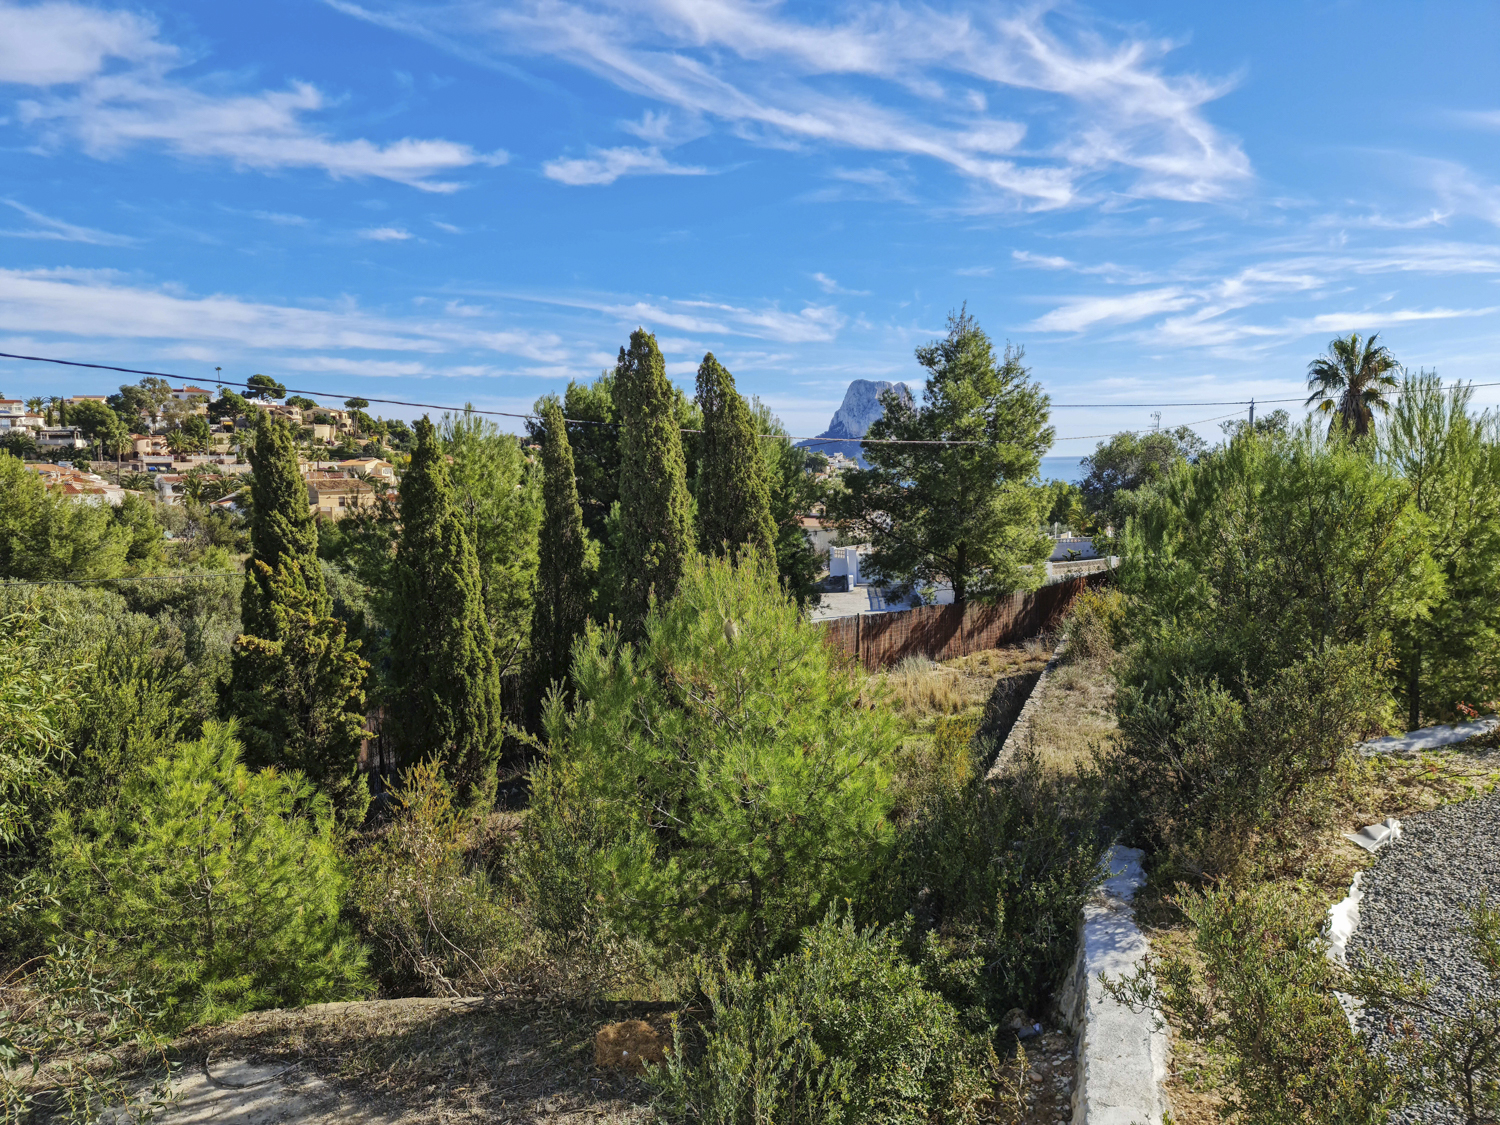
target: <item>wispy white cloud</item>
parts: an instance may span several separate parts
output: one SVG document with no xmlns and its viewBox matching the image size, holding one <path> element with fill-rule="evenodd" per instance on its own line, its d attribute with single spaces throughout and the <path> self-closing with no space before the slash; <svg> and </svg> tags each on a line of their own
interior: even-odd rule
<svg viewBox="0 0 1500 1125">
<path fill-rule="evenodd" d="M 674 164 L 655 147 L 643 148 L 625 146 L 606 149 L 594 149 L 587 158 L 559 158 L 543 164 L 543 172 L 549 178 L 571 186 L 608 185 L 625 175 L 705 175 L 709 169 L 697 166 Z"/>
<path fill-rule="evenodd" d="M 0 201 L 22 214 L 32 224 L 26 228 L 14 230 L 0 230 L 0 236 L 56 241 L 76 242 L 104 246 L 134 246 L 138 240 L 130 237 L 97 230 L 53 218 L 13 200 L 5 199 Z"/>
<path fill-rule="evenodd" d="M 830 294 L 841 294 L 861 296 L 870 296 L 870 290 L 853 290 L 842 287 L 836 280 L 822 272 L 816 272 L 812 276 L 824 292 Z"/>
<path fill-rule="evenodd" d="M 311 225 L 312 221 L 308 217 L 287 213 L 256 210 L 248 213 L 254 218 L 280 226 L 294 226 L 299 227 Z"/>
<path fill-rule="evenodd" d="M 50 145 L 77 143 L 91 155 L 105 160 L 140 145 L 158 146 L 183 157 L 227 160 L 237 168 L 271 171 L 298 168 L 320 169 L 335 178 L 383 178 L 435 193 L 458 190 L 460 183 L 439 177 L 479 165 L 504 163 L 506 153 L 481 153 L 467 145 L 446 140 L 404 138 L 381 144 L 364 138 L 336 139 L 310 122 L 310 116 L 330 108 L 330 99 L 311 83 L 293 82 L 288 89 L 229 95 L 173 76 L 187 61 L 176 47 L 161 40 L 156 24 L 142 16 L 70 3 L 49 3 L 28 7 L 0 0 L 0 82 L 38 87 L 40 92 L 17 103 L 17 117 Z"/>
<path fill-rule="evenodd" d="M 1077 332 L 1096 325 L 1131 323 L 1159 313 L 1183 309 L 1194 303 L 1193 297 L 1176 288 L 1163 288 L 1114 296 L 1077 298 L 1070 301 L 1033 321 L 1029 327 L 1040 332 Z"/>
<path fill-rule="evenodd" d="M 421 353 L 437 356 L 465 349 L 547 363 L 570 363 L 572 352 L 555 333 L 496 328 L 452 318 L 403 319 L 367 312 L 350 303 L 334 308 L 314 308 L 258 302 L 227 295 L 198 296 L 122 283 L 118 276 L 106 271 L 0 269 L 0 330 L 92 339 L 162 340 L 176 347 L 199 345 L 229 346 L 260 351 L 271 345 L 283 352 L 376 352 Z"/>
<path fill-rule="evenodd" d="M 1024 264 L 1051 270 L 1071 270 L 1077 268 L 1076 264 L 1064 257 L 1060 256 L 1039 255 L 1023 250 L 1013 250 L 1012 255 L 1013 259 Z"/>
<path fill-rule="evenodd" d="M 897 1 L 848 9 L 845 15 L 799 18 L 781 6 L 749 0 L 651 0 L 626 7 L 604 0 L 535 0 L 432 6 L 401 0 L 375 0 L 363 6 L 332 0 L 340 10 L 496 58 L 528 54 L 562 58 L 666 109 L 722 125 L 751 142 L 779 146 L 842 147 L 939 162 L 988 194 L 1038 210 L 1066 206 L 1108 194 L 1189 200 L 1220 198 L 1248 179 L 1250 165 L 1239 144 L 1209 123 L 1202 110 L 1231 84 L 1164 72 L 1161 64 L 1173 46 L 1163 41 L 1102 32 L 1040 6 L 998 16 L 990 7 L 959 3 L 939 8 Z M 662 146 L 667 143 L 661 122 L 648 115 L 632 130 Z"/>
<path fill-rule="evenodd" d="M 606 316 L 621 327 L 643 326 L 656 333 L 668 328 L 697 338 L 719 336 L 758 338 L 786 344 L 827 342 L 835 339 L 847 320 L 834 306 L 809 303 L 795 313 L 770 303 L 755 307 L 705 300 L 658 297 L 629 300 L 590 299 L 585 297 L 536 294 L 477 292 L 471 295 L 496 297 L 563 308 L 584 309 Z"/>
<path fill-rule="evenodd" d="M 65 83 L 77 83 L 98 75 L 110 59 L 140 64 L 166 64 L 176 58 L 176 49 L 158 41 L 156 23 L 130 11 L 107 11 L 77 3 L 55 2 L 27 5 L 0 2 L 0 24 L 6 31 L 0 38 L 0 82 L 44 87 Z"/>
<path fill-rule="evenodd" d="M 403 241 L 411 239 L 413 235 L 408 231 L 402 228 L 391 226 L 374 227 L 357 231 L 359 238 L 372 241 Z"/>
</svg>

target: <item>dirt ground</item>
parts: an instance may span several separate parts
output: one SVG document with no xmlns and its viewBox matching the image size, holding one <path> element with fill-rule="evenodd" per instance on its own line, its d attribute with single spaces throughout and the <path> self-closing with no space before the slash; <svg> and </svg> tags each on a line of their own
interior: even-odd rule
<svg viewBox="0 0 1500 1125">
<path fill-rule="evenodd" d="M 520 1005 L 482 998 L 383 1000 L 254 1013 L 223 1027 L 199 1031 L 178 1045 L 184 1066 L 175 1086 L 178 1097 L 155 1118 L 164 1125 L 192 1125 L 207 1121 L 259 1125 L 295 1121 L 326 1125 L 422 1125 L 430 1122 L 519 1121 L 564 1125 L 637 1122 L 649 1119 L 649 1091 L 633 1073 L 594 1064 L 594 1035 L 601 1027 L 625 1019 L 642 1018 L 661 1034 L 668 1034 L 667 1004 L 603 1005 L 592 1011 L 561 1006 Z"/>
</svg>

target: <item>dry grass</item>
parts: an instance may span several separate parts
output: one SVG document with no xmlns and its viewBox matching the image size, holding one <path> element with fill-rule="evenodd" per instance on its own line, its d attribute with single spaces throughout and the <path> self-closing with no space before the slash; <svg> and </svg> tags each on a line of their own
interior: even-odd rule
<svg viewBox="0 0 1500 1125">
<path fill-rule="evenodd" d="M 870 678 L 869 689 L 872 696 L 881 700 L 916 729 L 929 730 L 937 718 L 966 715 L 981 717 L 995 692 L 997 681 L 1040 671 L 1046 664 L 1050 651 L 1045 644 L 1033 645 L 1025 645 L 980 651 L 939 664 L 921 657 L 908 657 L 885 671 Z"/>
<path fill-rule="evenodd" d="M 1022 748 L 1035 754 L 1046 769 L 1068 772 L 1091 761 L 1096 747 L 1108 747 L 1118 729 L 1113 710 L 1114 681 L 1109 671 L 1109 659 L 1091 659 L 1059 664 L 1038 688 L 1028 726 L 1022 737 Z"/>
</svg>

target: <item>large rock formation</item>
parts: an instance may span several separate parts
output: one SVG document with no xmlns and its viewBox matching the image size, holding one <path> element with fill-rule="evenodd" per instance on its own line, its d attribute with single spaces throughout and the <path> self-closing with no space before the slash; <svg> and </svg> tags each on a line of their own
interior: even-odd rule
<svg viewBox="0 0 1500 1125">
<path fill-rule="evenodd" d="M 840 407 L 833 416 L 829 428 L 816 438 L 803 441 L 798 445 L 830 454 L 839 452 L 865 465 L 860 446 L 851 441 L 821 441 L 818 439 L 843 439 L 863 437 L 874 422 L 883 416 L 883 408 L 879 400 L 881 393 L 893 389 L 906 401 L 911 402 L 911 393 L 906 384 L 886 381 L 856 380 L 849 385 Z"/>
</svg>

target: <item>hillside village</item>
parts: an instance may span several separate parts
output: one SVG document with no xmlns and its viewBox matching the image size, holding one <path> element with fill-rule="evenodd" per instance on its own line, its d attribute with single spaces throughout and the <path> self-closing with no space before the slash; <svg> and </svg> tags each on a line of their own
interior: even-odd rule
<svg viewBox="0 0 1500 1125">
<path fill-rule="evenodd" d="M 359 508 L 371 508 L 379 498 L 394 498 L 395 466 L 381 455 L 400 456 L 385 444 L 394 428 L 359 411 L 317 407 L 309 403 L 239 400 L 244 412 L 209 409 L 216 396 L 207 389 L 189 384 L 162 388 L 159 402 L 121 411 L 119 396 L 88 395 L 29 400 L 0 399 L 0 445 L 14 453 L 53 460 L 27 460 L 28 467 L 67 496 L 119 505 L 128 491 L 145 492 L 166 505 L 201 499 L 218 509 L 236 510 L 243 478 L 250 470 L 242 439 L 255 428 L 255 414 L 262 412 L 294 429 L 299 441 L 298 467 L 308 486 L 311 512 L 319 518 L 337 520 Z M 100 424 L 98 407 L 117 416 Z M 409 432 L 401 423 L 395 428 L 396 442 Z M 107 428 L 111 420 L 119 423 L 113 434 Z M 67 425 L 70 416 L 83 422 Z"/>
</svg>

